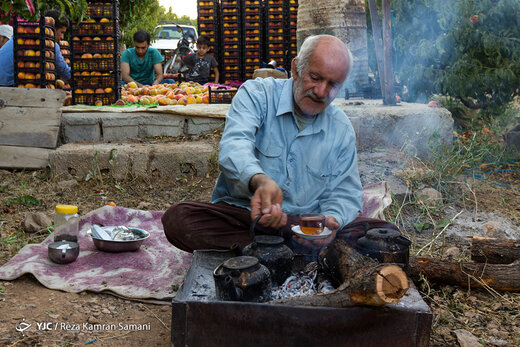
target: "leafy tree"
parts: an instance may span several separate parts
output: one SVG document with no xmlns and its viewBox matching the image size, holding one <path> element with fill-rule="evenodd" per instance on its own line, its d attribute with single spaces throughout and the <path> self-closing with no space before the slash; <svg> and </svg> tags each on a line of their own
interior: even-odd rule
<svg viewBox="0 0 520 347">
<path fill-rule="evenodd" d="M 480 109 L 497 110 L 508 103 L 519 93 L 520 79 L 520 0 L 462 0 L 454 1 L 432 0 L 392 0 L 392 7 L 394 58 L 394 68 L 396 75 L 408 88 L 408 93 L 404 98 L 409 101 L 425 101 L 433 93 L 443 94 L 459 100 L 469 108 Z M 369 61 L 375 71 L 374 61 L 372 57 Z"/>
<path fill-rule="evenodd" d="M 0 22 L 9 22 L 11 15 L 15 15 L 20 18 L 26 19 L 32 21 L 36 20 L 46 11 L 50 9 L 60 9 L 63 14 L 65 14 L 74 21 L 80 22 L 86 14 L 88 3 L 87 5 L 87 0 L 49 0 L 45 1 L 19 0 L 0 1 Z"/>
<path fill-rule="evenodd" d="M 126 44 L 127 47 L 133 47 L 133 34 L 139 30 L 145 30 L 152 34 L 157 24 L 160 13 L 164 12 L 164 8 L 160 6 L 158 0 L 120 0 L 120 28 L 122 35 L 122 43 Z"/>
<path fill-rule="evenodd" d="M 196 27 L 197 25 L 197 20 L 195 19 L 191 19 L 188 15 L 184 15 L 180 17 L 176 14 L 172 12 L 172 7 L 170 7 L 167 13 L 162 13 L 159 18 L 159 24 L 164 23 L 171 23 L 180 24 L 191 25 Z"/>
</svg>

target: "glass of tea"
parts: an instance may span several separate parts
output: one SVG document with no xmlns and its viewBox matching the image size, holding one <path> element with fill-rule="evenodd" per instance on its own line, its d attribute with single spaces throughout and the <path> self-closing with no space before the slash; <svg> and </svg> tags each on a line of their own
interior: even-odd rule
<svg viewBox="0 0 520 347">
<path fill-rule="evenodd" d="M 325 227 L 325 216 L 315 213 L 308 213 L 300 215 L 299 223 L 301 231 L 305 234 L 312 235 L 318 235 L 322 233 Z"/>
</svg>

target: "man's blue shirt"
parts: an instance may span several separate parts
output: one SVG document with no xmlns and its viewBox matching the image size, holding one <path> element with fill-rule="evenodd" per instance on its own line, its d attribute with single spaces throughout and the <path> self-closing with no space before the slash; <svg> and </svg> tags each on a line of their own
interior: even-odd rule
<svg viewBox="0 0 520 347">
<path fill-rule="evenodd" d="M 226 117 L 226 125 L 220 145 L 219 162 L 221 172 L 213 192 L 212 202 L 223 202 L 249 209 L 252 196 L 247 186 L 253 175 L 262 173 L 272 178 L 283 191 L 282 211 L 290 216 L 308 212 L 319 212 L 325 215 L 335 217 L 341 228 L 356 218 L 361 210 L 363 192 L 358 172 L 354 130 L 347 116 L 334 105 L 330 105 L 316 117 L 314 123 L 300 131 L 293 113 L 293 79 L 259 79 L 248 81 L 242 85 L 234 98 Z"/>
<path fill-rule="evenodd" d="M 9 39 L 0 49 L 0 86 L 13 86 L 15 82 L 14 79 L 14 60 L 13 43 L 13 39 Z M 70 79 L 71 75 L 70 68 L 65 61 L 61 53 L 59 45 L 55 42 L 55 58 L 56 78 L 60 78 L 66 81 Z"/>
</svg>

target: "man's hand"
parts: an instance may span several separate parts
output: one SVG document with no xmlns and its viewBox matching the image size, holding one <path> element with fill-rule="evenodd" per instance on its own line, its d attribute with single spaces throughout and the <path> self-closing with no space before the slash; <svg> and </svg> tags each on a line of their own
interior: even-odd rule
<svg viewBox="0 0 520 347">
<path fill-rule="evenodd" d="M 260 225 L 277 229 L 286 225 L 287 221 L 287 215 L 283 213 L 281 208 L 283 197 L 283 193 L 274 180 L 263 174 L 256 174 L 251 179 L 249 185 L 254 193 L 253 197 L 251 200 L 251 216 L 252 220 L 262 214 L 264 215 L 259 221 Z"/>
<path fill-rule="evenodd" d="M 311 240 L 305 239 L 300 237 L 294 234 L 293 237 L 294 241 L 305 247 L 315 249 L 319 249 L 331 243 L 335 239 L 337 232 L 339 228 L 339 224 L 334 217 L 330 216 L 326 216 L 325 226 L 332 231 L 331 235 L 325 239 Z"/>
</svg>

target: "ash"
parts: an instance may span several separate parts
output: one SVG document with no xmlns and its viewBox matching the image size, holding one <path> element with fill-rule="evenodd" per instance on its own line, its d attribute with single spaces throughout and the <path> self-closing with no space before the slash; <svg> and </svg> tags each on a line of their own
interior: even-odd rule
<svg viewBox="0 0 520 347">
<path fill-rule="evenodd" d="M 307 264 L 304 270 L 296 273 L 292 273 L 281 286 L 272 288 L 272 300 L 276 300 L 285 298 L 312 295 L 320 293 L 328 293 L 335 289 L 330 281 L 319 278 L 317 270 L 318 266 L 316 262 L 312 262 Z"/>
</svg>

